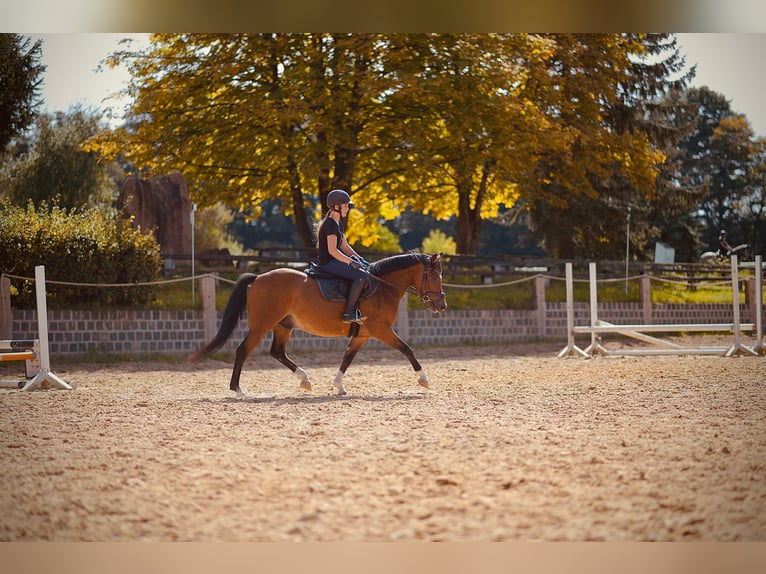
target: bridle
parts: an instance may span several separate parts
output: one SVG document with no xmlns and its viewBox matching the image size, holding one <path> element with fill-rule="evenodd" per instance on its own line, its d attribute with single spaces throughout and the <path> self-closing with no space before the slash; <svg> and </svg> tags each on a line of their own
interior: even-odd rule
<svg viewBox="0 0 766 574">
<path fill-rule="evenodd" d="M 437 296 L 444 300 L 446 294 L 442 291 L 435 291 L 430 289 L 430 281 L 432 272 L 440 275 L 440 272 L 435 269 L 432 265 L 426 265 L 424 262 L 423 267 L 423 275 L 421 285 L 421 289 L 418 294 L 424 303 L 430 303 L 432 300 L 432 296 Z"/>
<path fill-rule="evenodd" d="M 421 283 L 421 287 L 419 291 L 412 286 L 403 289 L 377 275 L 368 275 L 375 280 L 381 282 L 402 292 L 414 291 L 421 299 L 425 303 L 430 304 L 433 296 L 437 296 L 444 300 L 447 295 L 442 291 L 435 291 L 430 289 L 431 275 L 433 272 L 440 276 L 441 272 L 436 270 L 430 263 L 422 262 L 423 266 L 423 274 Z"/>
</svg>

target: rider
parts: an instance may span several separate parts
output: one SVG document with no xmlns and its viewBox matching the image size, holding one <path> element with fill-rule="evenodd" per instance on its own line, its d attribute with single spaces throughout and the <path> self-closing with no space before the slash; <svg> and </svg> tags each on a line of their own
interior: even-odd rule
<svg viewBox="0 0 766 574">
<path fill-rule="evenodd" d="M 327 197 L 327 212 L 317 226 L 317 241 L 319 253 L 318 270 L 337 276 L 353 280 L 347 299 L 346 308 L 342 318 L 344 323 L 354 323 L 361 324 L 367 317 L 360 314 L 356 304 L 367 282 L 367 275 L 363 269 L 369 265 L 347 242 L 344 231 L 344 221 L 347 217 L 350 210 L 354 205 L 346 191 L 337 189 L 331 191 Z"/>
<path fill-rule="evenodd" d="M 719 257 L 728 256 L 731 254 L 732 248 L 728 243 L 726 237 L 727 234 L 725 230 L 721 230 L 718 239 L 719 244 L 719 248 L 718 253 Z"/>
</svg>

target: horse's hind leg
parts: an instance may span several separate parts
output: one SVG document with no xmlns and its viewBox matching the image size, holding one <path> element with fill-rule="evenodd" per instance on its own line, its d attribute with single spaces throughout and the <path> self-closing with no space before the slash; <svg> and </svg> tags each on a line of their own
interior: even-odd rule
<svg viewBox="0 0 766 574">
<path fill-rule="evenodd" d="M 250 353 L 256 348 L 265 334 L 264 332 L 254 332 L 250 330 L 241 344 L 237 347 L 233 369 L 230 384 L 230 390 L 235 391 L 237 399 L 242 397 L 246 394 L 241 390 L 239 382 L 242 370 L 245 362 Z"/>
<path fill-rule="evenodd" d="M 368 337 L 353 337 L 350 341 L 344 353 L 341 365 L 334 379 L 334 385 L 336 388 L 336 395 L 345 395 L 347 394 L 342 382 L 345 373 L 358 352 L 368 341 Z"/>
<path fill-rule="evenodd" d="M 300 367 L 286 354 L 286 349 L 293 329 L 281 324 L 272 329 L 273 338 L 270 355 L 289 368 L 300 379 L 300 387 L 307 391 L 311 391 L 312 387 L 310 379 L 304 369 Z"/>
</svg>

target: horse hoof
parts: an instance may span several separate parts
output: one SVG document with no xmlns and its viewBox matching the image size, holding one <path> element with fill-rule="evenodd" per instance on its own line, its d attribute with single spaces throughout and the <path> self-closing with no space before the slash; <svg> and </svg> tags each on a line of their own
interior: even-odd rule
<svg viewBox="0 0 766 574">
<path fill-rule="evenodd" d="M 300 383 L 300 388 L 306 391 L 311 391 L 312 389 L 312 385 L 310 381 L 309 380 L 305 380 Z"/>
<path fill-rule="evenodd" d="M 427 378 L 426 377 L 422 377 L 418 379 L 418 384 L 423 387 L 428 388 L 429 388 L 429 382 Z"/>
<path fill-rule="evenodd" d="M 235 398 L 239 399 L 245 397 L 245 393 L 239 388 L 238 388 L 234 390 L 235 392 Z"/>
<path fill-rule="evenodd" d="M 336 393 L 337 396 L 343 396 L 347 394 L 346 390 L 341 388 L 342 389 L 338 389 Z"/>
</svg>

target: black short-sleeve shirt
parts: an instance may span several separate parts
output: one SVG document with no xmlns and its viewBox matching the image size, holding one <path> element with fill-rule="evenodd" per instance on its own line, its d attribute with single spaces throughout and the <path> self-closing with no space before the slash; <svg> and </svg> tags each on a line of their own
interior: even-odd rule
<svg viewBox="0 0 766 574">
<path fill-rule="evenodd" d="M 320 227 L 318 237 L 319 264 L 324 265 L 330 262 L 333 258 L 330 254 L 327 245 L 327 241 L 328 237 L 335 235 L 337 239 L 336 247 L 340 248 L 344 234 L 343 226 L 341 222 L 336 222 L 333 218 L 329 216 L 325 218 Z"/>
</svg>

